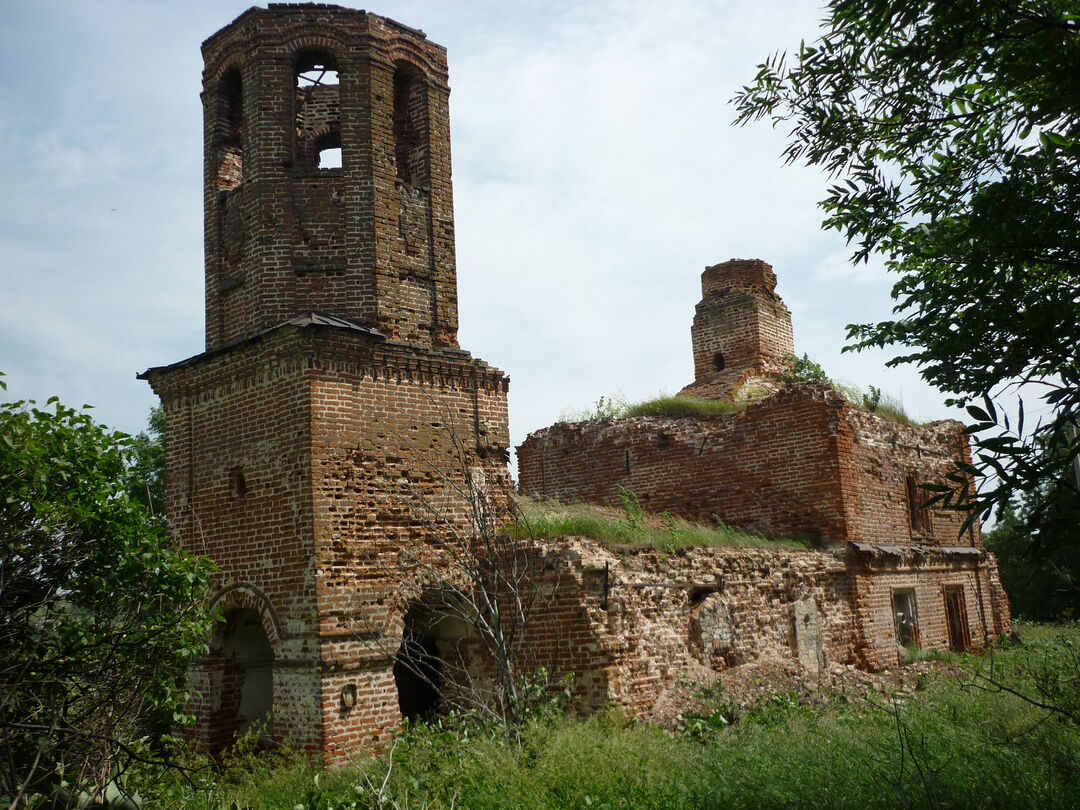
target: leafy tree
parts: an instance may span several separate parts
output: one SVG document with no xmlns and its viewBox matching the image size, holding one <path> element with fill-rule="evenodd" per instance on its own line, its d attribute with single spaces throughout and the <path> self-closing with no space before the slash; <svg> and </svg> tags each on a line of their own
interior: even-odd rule
<svg viewBox="0 0 1080 810">
<path fill-rule="evenodd" d="M 165 508 L 165 416 L 163 407 L 158 405 L 151 408 L 146 431 L 141 432 L 132 438 L 128 452 L 129 464 L 126 476 L 126 487 L 131 498 L 146 507 L 154 519 L 164 526 Z"/>
<path fill-rule="evenodd" d="M 34 804 L 34 797 L 50 796 L 62 804 L 99 796 L 133 759 L 152 757 L 142 741 L 147 716 L 164 717 L 168 723 L 183 721 L 187 663 L 203 652 L 213 624 L 202 598 L 208 583 L 208 563 L 170 547 L 158 525 L 124 492 L 129 438 L 96 425 L 86 413 L 66 408 L 53 398 L 43 409 L 28 401 L 0 405 L 0 800 L 12 807 Z"/>
<path fill-rule="evenodd" d="M 998 522 L 985 536 L 986 547 L 997 555 L 1003 584 L 1009 595 L 1014 614 L 1033 620 L 1046 621 L 1080 617 L 1080 545 L 1076 541 L 1076 528 L 1080 523 L 1080 496 L 1070 489 L 1055 482 L 1012 502 L 998 512 Z M 1056 462 L 1059 467 L 1066 466 L 1059 455 Z"/>
<path fill-rule="evenodd" d="M 823 36 L 794 55 L 778 54 L 761 65 L 754 81 L 735 96 L 738 123 L 763 118 L 792 125 L 785 159 L 823 167 L 835 179 L 822 202 L 826 227 L 838 229 L 856 248 L 852 261 L 861 263 L 877 252 L 896 275 L 894 320 L 847 327 L 853 348 L 903 346 L 908 350 L 891 363 L 915 363 L 927 381 L 951 395 L 950 404 L 966 405 L 976 421 L 976 464 L 956 475 L 960 493 L 940 496 L 954 505 L 968 498 L 967 472 L 992 476 L 973 500 L 976 515 L 1007 504 L 1013 490 L 1033 491 L 1058 473 L 1040 449 L 1051 435 L 1074 457 L 1080 444 L 1071 430 L 1080 411 L 1080 311 L 1077 282 L 1080 276 L 1080 12 L 1075 0 L 833 0 L 828 6 Z M 1035 427 L 1023 423 L 1022 401 L 1030 388 L 1050 407 Z M 1020 413 L 1011 420 L 993 405 L 1009 389 L 1021 393 Z M 1075 482 L 1058 477 L 1062 485 L 1075 488 Z"/>
</svg>

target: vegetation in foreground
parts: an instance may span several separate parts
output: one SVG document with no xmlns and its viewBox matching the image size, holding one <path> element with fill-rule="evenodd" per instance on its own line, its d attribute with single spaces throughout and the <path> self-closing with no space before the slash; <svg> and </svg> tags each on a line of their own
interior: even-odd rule
<svg viewBox="0 0 1080 810">
<path fill-rule="evenodd" d="M 898 696 L 874 693 L 866 700 L 838 691 L 812 707 L 792 694 L 773 695 L 745 708 L 726 703 L 722 687 L 710 693 L 716 711 L 686 717 L 680 733 L 673 735 L 608 712 L 582 719 L 563 714 L 556 700 L 547 701 L 523 726 L 518 743 L 508 744 L 505 729 L 458 716 L 403 728 L 388 752 L 332 772 L 321 771 L 287 750 L 268 755 L 235 754 L 217 779 L 203 770 L 199 791 L 171 774 L 144 774 L 139 788 L 146 807 L 336 810 L 364 808 L 549 808 L 854 807 L 1051 808 L 1075 806 L 1080 794 L 1080 672 L 1077 655 L 1080 625 L 1022 626 L 1021 640 L 989 655 L 922 655 L 943 660 L 914 691 Z"/>
<path fill-rule="evenodd" d="M 116 789 L 115 778 L 128 764 L 161 760 L 165 731 L 186 721 L 187 665 L 204 652 L 215 618 L 201 599 L 209 584 L 210 564 L 169 544 L 160 524 L 126 492 L 139 475 L 130 465 L 131 439 L 96 424 L 87 413 L 69 408 L 52 398 L 42 408 L 30 400 L 0 404 L 0 807 L 89 805 Z"/>
<path fill-rule="evenodd" d="M 633 493 L 625 488 L 620 491 L 623 504 L 621 512 L 584 503 L 566 504 L 555 501 L 518 497 L 518 520 L 512 531 L 517 535 L 537 539 L 570 536 L 581 536 L 593 539 L 616 551 L 628 551 L 650 548 L 669 553 L 690 547 L 734 546 L 807 547 L 810 541 L 794 539 L 773 540 L 728 526 L 718 519 L 711 525 L 694 523 L 668 513 L 653 515 L 646 513 Z"/>
</svg>

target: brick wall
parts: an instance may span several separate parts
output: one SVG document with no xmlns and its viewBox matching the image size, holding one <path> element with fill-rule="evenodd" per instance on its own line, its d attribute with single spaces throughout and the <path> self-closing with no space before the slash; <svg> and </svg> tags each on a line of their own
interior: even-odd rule
<svg viewBox="0 0 1080 810">
<path fill-rule="evenodd" d="M 631 418 L 560 424 L 531 433 L 517 449 L 520 492 L 528 496 L 620 506 L 622 488 L 633 492 L 649 512 L 667 512 L 709 522 L 714 515 L 729 524 L 774 537 L 806 537 L 829 541 L 852 540 L 889 544 L 919 542 L 935 545 L 981 545 L 978 524 L 960 536 L 959 531 L 966 514 L 934 508 L 925 510 L 920 528 L 913 527 L 908 478 L 918 483 L 942 483 L 957 459 L 969 459 L 963 425 L 950 420 L 922 427 L 904 424 L 850 407 L 833 389 L 820 383 L 790 386 L 734 415 L 707 419 Z M 914 491 L 920 505 L 929 493 Z"/>
<path fill-rule="evenodd" d="M 341 327 L 287 325 L 239 345 L 146 373 L 166 409 L 168 500 L 173 533 L 187 549 L 209 556 L 220 567 L 211 599 L 227 613 L 249 607 L 259 615 L 273 651 L 273 734 L 334 757 L 381 740 L 401 719 L 392 668 L 406 611 L 430 587 L 438 586 L 438 565 L 430 559 L 448 532 L 468 525 L 471 513 L 463 495 L 467 470 L 482 470 L 493 482 L 506 477 L 504 455 L 509 441 L 506 405 L 507 381 L 503 374 L 459 350 L 432 350 L 392 343 Z M 237 667 L 215 652 L 193 674 L 205 698 L 193 707 L 200 720 L 199 736 L 210 747 L 220 746 L 239 723 L 229 695 L 236 691 Z M 361 698 L 354 707 L 343 706 L 340 692 L 351 683 Z M 441 580 L 453 580 L 453 569 L 440 573 Z"/>
<path fill-rule="evenodd" d="M 858 645 L 849 583 L 842 555 L 810 551 L 731 547 L 694 549 L 672 555 L 649 551 L 615 555 L 585 538 L 565 538 L 546 543 L 547 554 L 557 561 L 557 606 L 539 612 L 529 628 L 527 649 L 537 661 L 553 660 L 556 675 L 574 672 L 577 696 L 587 708 L 615 704 L 634 716 L 646 716 L 662 690 L 682 676 L 694 676 L 698 671 L 766 659 L 798 659 L 799 651 L 795 614 L 800 601 L 818 615 L 822 631 L 818 644 L 822 661 L 852 662 Z"/>
<path fill-rule="evenodd" d="M 667 419 L 648 417 L 562 424 L 531 433 L 518 449 L 519 488 L 523 495 L 619 506 L 621 487 L 633 492 L 648 512 L 668 511 L 694 520 L 711 521 L 714 515 L 729 524 L 774 537 L 810 537 L 832 540 L 844 539 L 848 533 L 841 491 L 837 438 L 846 404 L 833 390 L 821 385 L 804 385 L 785 390 L 734 415 L 709 419 Z"/>
<path fill-rule="evenodd" d="M 945 476 L 955 471 L 956 461 L 970 461 L 970 452 L 963 424 L 950 420 L 935 422 L 925 426 L 907 425 L 854 408 L 847 408 L 844 415 L 850 441 L 845 443 L 842 458 L 849 515 L 849 538 L 884 544 L 914 542 L 934 545 L 982 546 L 978 521 L 961 535 L 960 531 L 967 513 L 938 509 L 923 510 L 921 519 L 913 515 L 912 495 L 919 506 L 932 495 L 917 488 L 921 484 L 946 484 Z"/>
<path fill-rule="evenodd" d="M 848 552 L 861 630 L 861 638 L 858 656 L 861 664 L 872 669 L 895 666 L 903 656 L 896 635 L 894 596 L 898 591 L 910 591 L 914 596 L 917 619 L 917 645 L 929 649 L 950 649 L 950 639 L 946 616 L 945 589 L 954 587 L 962 593 L 962 617 L 972 647 L 984 647 L 999 635 L 1011 633 L 1011 619 L 1004 593 L 996 579 L 996 562 L 992 555 L 975 549 L 877 547 L 864 550 L 853 549 Z"/>
<path fill-rule="evenodd" d="M 693 679 L 698 672 L 763 660 L 797 660 L 812 671 L 836 661 L 876 669 L 895 666 L 904 653 L 897 641 L 892 600 L 895 591 L 914 592 L 920 646 L 947 650 L 950 642 L 945 613 L 945 588 L 959 589 L 965 610 L 962 618 L 974 648 L 1012 629 L 991 555 L 976 549 L 863 550 L 845 545 L 827 551 L 744 547 L 697 548 L 670 555 L 652 550 L 615 554 L 586 538 L 561 538 L 543 543 L 550 573 L 545 585 L 552 598 L 530 623 L 523 656 L 529 663 L 551 667 L 557 677 L 573 671 L 577 697 L 586 708 L 616 704 L 632 715 L 646 717 L 660 693 L 683 677 Z"/>
<path fill-rule="evenodd" d="M 203 43 L 207 348 L 217 348 L 313 310 L 372 324 L 389 337 L 425 346 L 456 346 L 457 308 L 445 50 L 416 30 L 366 12 L 330 6 L 276 4 L 268 9 L 251 9 Z M 338 84 L 297 88 L 297 70 L 316 62 L 336 69 Z M 341 169 L 318 169 L 318 149 L 338 143 L 343 151 Z M 410 93 L 394 92 L 404 75 L 412 78 Z M 396 163 L 409 160 L 404 181 Z M 408 137 L 408 148 L 402 151 L 399 142 Z"/>
<path fill-rule="evenodd" d="M 784 368 L 782 358 L 794 352 L 790 313 L 775 292 L 776 278 L 770 265 L 758 259 L 734 259 L 706 268 L 701 277 L 702 299 L 696 306 L 691 333 L 696 380 L 679 393 L 700 398 L 725 399 L 737 396 L 740 388 L 748 383 L 771 390 L 775 387 L 775 378 Z"/>
</svg>

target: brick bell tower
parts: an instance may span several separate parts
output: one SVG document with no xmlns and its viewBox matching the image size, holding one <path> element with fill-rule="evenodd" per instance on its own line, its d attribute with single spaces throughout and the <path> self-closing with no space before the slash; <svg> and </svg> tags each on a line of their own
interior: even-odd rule
<svg viewBox="0 0 1080 810">
<path fill-rule="evenodd" d="M 206 351 L 192 358 L 143 372 L 166 409 L 168 518 L 173 536 L 184 548 L 210 557 L 220 569 L 209 598 L 226 620 L 194 673 L 196 738 L 214 752 L 248 729 L 322 753 L 331 761 L 382 739 L 400 721 L 405 702 L 387 643 L 420 593 L 403 562 L 438 531 L 417 518 L 416 499 L 443 499 L 449 514 L 464 514 L 445 495 L 460 483 L 462 461 L 488 475 L 505 476 L 508 378 L 458 347 L 446 49 L 428 41 L 423 32 L 373 14 L 324 4 L 273 4 L 250 9 L 203 43 Z"/>
<path fill-rule="evenodd" d="M 749 385 L 771 390 L 778 388 L 777 375 L 787 367 L 781 358 L 794 352 L 790 312 L 775 292 L 776 276 L 769 264 L 759 259 L 734 259 L 706 268 L 701 277 L 702 299 L 696 306 L 691 332 L 696 380 L 680 391 L 680 395 L 709 399 L 732 399 Z"/>
</svg>

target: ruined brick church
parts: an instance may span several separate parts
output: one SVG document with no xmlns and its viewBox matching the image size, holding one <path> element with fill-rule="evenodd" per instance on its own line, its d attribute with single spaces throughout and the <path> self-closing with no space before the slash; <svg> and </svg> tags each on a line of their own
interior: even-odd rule
<svg viewBox="0 0 1080 810">
<path fill-rule="evenodd" d="M 185 549 L 209 556 L 218 567 L 210 599 L 226 621 L 194 671 L 196 738 L 215 751 L 249 728 L 324 754 L 330 762 L 384 741 L 401 720 L 435 700 L 395 660 L 428 593 L 441 587 L 429 560 L 435 533 L 471 522 L 467 493 L 476 481 L 506 481 L 509 446 L 506 375 L 458 347 L 446 52 L 418 30 L 370 13 L 322 4 L 273 4 L 248 10 L 203 43 L 206 351 L 191 358 L 143 372 L 165 407 L 169 530 Z M 648 510 L 723 521 L 771 536 L 813 538 L 813 549 L 701 548 L 672 556 L 646 551 L 618 554 L 580 537 L 540 542 L 547 599 L 527 629 L 531 659 L 559 673 L 573 672 L 584 705 L 614 704 L 643 715 L 660 692 L 691 667 L 716 669 L 769 656 L 798 660 L 813 672 L 834 660 L 874 668 L 895 663 L 900 645 L 963 648 L 1009 630 L 1008 603 L 976 525 L 960 537 L 958 516 L 923 507 L 918 484 L 938 480 L 969 452 L 961 425 L 950 421 L 918 428 L 855 409 L 827 385 L 781 385 L 782 358 L 793 351 L 790 315 L 775 293 L 772 269 L 761 261 L 733 261 L 706 269 L 692 332 L 696 379 L 685 391 L 699 397 L 753 400 L 737 414 L 707 419 L 612 419 L 537 430 L 518 449 L 522 493 L 611 505 L 629 488 Z M 455 644 L 468 648 L 468 631 L 444 625 L 423 630 L 434 659 Z M 417 503 L 438 504 L 439 526 L 418 516 Z"/>
</svg>

